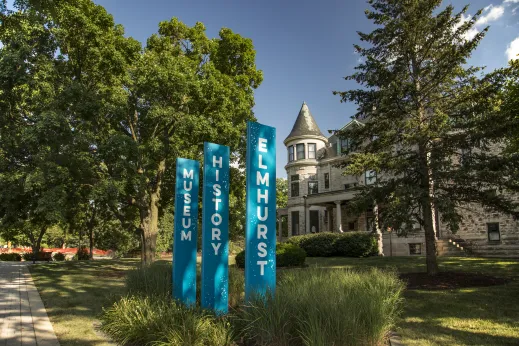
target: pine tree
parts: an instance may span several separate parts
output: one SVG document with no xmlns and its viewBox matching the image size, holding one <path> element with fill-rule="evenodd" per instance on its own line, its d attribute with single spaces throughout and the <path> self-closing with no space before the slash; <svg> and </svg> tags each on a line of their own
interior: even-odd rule
<svg viewBox="0 0 519 346">
<path fill-rule="evenodd" d="M 343 102 L 355 102 L 358 106 L 356 118 L 364 124 L 338 136 L 351 138 L 353 148 L 345 163 L 345 174 L 361 175 L 368 170 L 377 172 L 377 182 L 362 189 L 351 205 L 359 210 L 374 202 L 379 206 L 380 220 L 383 230 L 390 226 L 400 234 L 412 233 L 418 226 L 425 231 L 427 272 L 432 276 L 439 272 L 436 257 L 436 212 L 451 232 L 456 232 L 462 219 L 460 208 L 469 203 L 477 203 L 491 210 L 513 213 L 516 207 L 510 194 L 519 187 L 512 177 L 518 173 L 518 162 L 503 156 L 500 148 L 505 132 L 515 128 L 517 134 L 517 120 L 499 111 L 504 87 L 510 75 L 510 69 L 504 68 L 485 75 L 482 68 L 468 66 L 467 61 L 487 32 L 488 27 L 474 35 L 474 25 L 482 11 L 467 20 L 467 6 L 456 14 L 452 5 L 441 8 L 441 0 L 370 0 L 371 10 L 366 10 L 366 16 L 378 27 L 370 33 L 358 33 L 363 44 L 353 46 L 365 61 L 356 67 L 357 72 L 345 79 L 356 81 L 362 88 L 337 93 Z"/>
</svg>

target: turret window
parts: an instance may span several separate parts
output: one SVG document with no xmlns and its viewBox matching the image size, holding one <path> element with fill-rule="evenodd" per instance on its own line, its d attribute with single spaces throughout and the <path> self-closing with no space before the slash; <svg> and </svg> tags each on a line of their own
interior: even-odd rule
<svg viewBox="0 0 519 346">
<path fill-rule="evenodd" d="M 291 180 L 290 178 L 291 184 L 291 197 L 295 197 L 299 196 L 299 176 L 298 174 L 296 175 L 291 175 Z"/>
<path fill-rule="evenodd" d="M 316 144 L 314 143 L 309 143 L 308 146 L 308 158 L 311 159 L 315 159 L 316 157 Z"/>
<path fill-rule="evenodd" d="M 297 160 L 305 159 L 305 148 L 304 144 L 297 144 Z"/>
<path fill-rule="evenodd" d="M 294 160 L 294 146 L 290 146 L 288 147 L 289 157 L 289 162 L 295 161 Z"/>
</svg>

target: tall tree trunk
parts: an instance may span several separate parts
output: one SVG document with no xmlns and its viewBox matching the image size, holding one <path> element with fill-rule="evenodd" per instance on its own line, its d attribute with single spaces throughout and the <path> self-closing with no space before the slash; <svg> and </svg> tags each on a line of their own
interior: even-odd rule
<svg viewBox="0 0 519 346">
<path fill-rule="evenodd" d="M 89 259 L 93 261 L 94 238 L 94 234 L 95 220 L 97 210 L 94 204 L 91 217 L 88 223 L 89 239 Z"/>
<path fill-rule="evenodd" d="M 379 216 L 379 208 L 377 203 L 375 203 L 375 205 L 373 209 L 375 223 L 375 227 L 377 236 L 378 254 L 380 256 L 384 256 L 383 247 L 383 236 L 382 231 L 380 227 Z"/>
<path fill-rule="evenodd" d="M 438 274 L 438 268 L 436 250 L 436 240 L 434 223 L 432 209 L 430 169 L 428 163 L 428 156 L 426 146 L 421 144 L 419 147 L 419 158 L 420 162 L 421 184 L 422 196 L 420 199 L 420 203 L 422 211 L 423 225 L 425 233 L 426 253 L 427 274 L 432 276 Z"/>
<path fill-rule="evenodd" d="M 34 237 L 34 234 L 31 232 L 29 232 L 29 239 L 31 240 L 32 256 L 33 264 L 35 263 L 39 252 L 41 247 L 41 242 L 44 234 L 45 234 L 47 227 L 43 225 L 37 237 Z"/>
<path fill-rule="evenodd" d="M 161 160 L 159 164 L 155 181 L 155 185 L 150 194 L 149 203 L 146 208 L 142 208 L 141 213 L 141 222 L 140 227 L 142 231 L 142 249 L 144 250 L 142 255 L 143 265 L 151 264 L 155 259 L 156 243 L 158 232 L 159 208 L 160 196 L 162 177 L 165 170 L 165 160 Z"/>
</svg>

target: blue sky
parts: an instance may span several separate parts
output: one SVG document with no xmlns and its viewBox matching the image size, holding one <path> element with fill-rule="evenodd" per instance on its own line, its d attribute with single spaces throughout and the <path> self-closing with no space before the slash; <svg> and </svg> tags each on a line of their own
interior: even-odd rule
<svg viewBox="0 0 519 346">
<path fill-rule="evenodd" d="M 267 0 L 259 1 L 228 0 L 224 1 L 206 0 L 94 0 L 114 16 L 116 22 L 124 25 L 127 34 L 144 43 L 149 36 L 156 32 L 160 21 L 176 17 L 188 25 L 193 25 L 198 21 L 204 23 L 209 37 L 217 37 L 220 28 L 227 27 L 240 34 L 253 40 L 257 53 L 257 67 L 264 72 L 264 81 L 255 94 L 256 105 L 254 109 L 258 121 L 277 128 L 277 175 L 285 178 L 286 151 L 282 142 L 289 133 L 303 101 L 306 101 L 322 132 L 327 136 L 327 130 L 339 128 L 347 122 L 355 111 L 355 104 L 341 104 L 338 96 L 331 95 L 333 90 L 345 90 L 356 85 L 341 78 L 351 73 L 359 57 L 354 54 L 352 45 L 359 42 L 355 31 L 369 31 L 372 25 L 364 16 L 364 11 L 368 6 L 366 0 L 320 1 Z M 519 0 L 452 0 L 443 3 L 452 3 L 458 10 L 470 3 L 469 14 L 474 14 L 479 8 L 484 8 L 483 18 L 476 28 L 481 29 L 490 24 L 490 31 L 470 61 L 474 65 L 485 65 L 489 70 L 506 65 L 508 60 L 507 50 L 511 45 L 510 56 L 519 55 Z"/>
</svg>

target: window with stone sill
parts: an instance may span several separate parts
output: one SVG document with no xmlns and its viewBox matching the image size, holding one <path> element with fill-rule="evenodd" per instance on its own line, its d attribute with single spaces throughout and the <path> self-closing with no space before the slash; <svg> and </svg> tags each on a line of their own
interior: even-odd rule
<svg viewBox="0 0 519 346">
<path fill-rule="evenodd" d="M 305 145 L 303 144 L 297 144 L 296 148 L 297 154 L 297 160 L 305 159 Z"/>
<path fill-rule="evenodd" d="M 289 162 L 295 161 L 294 160 L 294 146 L 290 146 L 288 147 L 289 155 Z"/>
<path fill-rule="evenodd" d="M 299 181 L 296 181 L 291 183 L 291 197 L 298 197 L 299 195 Z"/>
<path fill-rule="evenodd" d="M 409 251 L 410 255 L 421 255 L 422 253 L 422 244 L 420 243 L 410 243 L 409 246 Z"/>
<path fill-rule="evenodd" d="M 311 159 L 315 159 L 316 157 L 316 144 L 314 143 L 309 143 L 308 146 L 308 158 Z"/>
<path fill-rule="evenodd" d="M 487 223 L 487 227 L 488 239 L 490 241 L 500 241 L 500 236 L 499 223 L 495 222 L 497 223 Z"/>
<path fill-rule="evenodd" d="M 325 189 L 329 189 L 329 181 L 330 183 L 329 177 L 329 173 L 324 173 L 324 187 Z"/>
<path fill-rule="evenodd" d="M 318 192 L 318 182 L 316 181 L 309 181 L 308 184 L 308 194 L 317 194 Z"/>
</svg>

